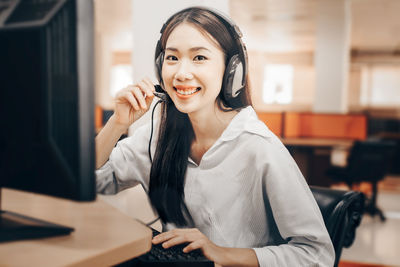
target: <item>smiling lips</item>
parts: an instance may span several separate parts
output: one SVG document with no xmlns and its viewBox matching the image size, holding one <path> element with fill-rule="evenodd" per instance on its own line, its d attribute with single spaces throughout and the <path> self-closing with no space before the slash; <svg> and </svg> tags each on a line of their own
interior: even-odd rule
<svg viewBox="0 0 400 267">
<path fill-rule="evenodd" d="M 190 98 L 198 92 L 199 92 L 201 88 L 199 87 L 190 86 L 176 85 L 178 86 L 174 86 L 174 88 L 178 97 L 184 99 Z"/>
</svg>

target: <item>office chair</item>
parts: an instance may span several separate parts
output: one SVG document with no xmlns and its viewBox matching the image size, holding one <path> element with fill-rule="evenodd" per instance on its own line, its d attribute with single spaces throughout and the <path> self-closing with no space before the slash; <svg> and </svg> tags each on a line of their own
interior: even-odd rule
<svg viewBox="0 0 400 267">
<path fill-rule="evenodd" d="M 356 141 L 351 150 L 345 167 L 331 166 L 325 173 L 334 180 L 346 182 L 350 189 L 352 189 L 352 184 L 364 181 L 372 183 L 372 194 L 370 198 L 366 199 L 367 202 L 365 208 L 365 212 L 370 214 L 373 216 L 379 214 L 381 221 L 385 221 L 385 217 L 382 211 L 378 208 L 376 203 L 378 190 L 377 189 L 377 183 L 384 178 L 387 173 L 392 153 L 393 154 L 395 146 L 393 142 L 378 140 L 368 140 L 364 141 Z"/>
<path fill-rule="evenodd" d="M 362 218 L 365 199 L 364 198 L 364 194 L 360 192 L 336 190 L 332 189 L 314 186 L 309 186 L 320 209 L 327 229 L 333 244 L 335 251 L 335 263 L 334 267 L 337 267 L 340 259 L 341 253 L 343 247 L 347 248 L 351 246 L 355 238 L 355 232 L 360 223 Z"/>
</svg>

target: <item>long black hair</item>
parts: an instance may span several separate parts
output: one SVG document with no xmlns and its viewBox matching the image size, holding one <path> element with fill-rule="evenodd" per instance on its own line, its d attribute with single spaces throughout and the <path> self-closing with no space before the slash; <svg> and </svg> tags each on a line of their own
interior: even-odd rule
<svg viewBox="0 0 400 267">
<path fill-rule="evenodd" d="M 165 223 L 173 223 L 179 226 L 193 225 L 193 221 L 184 200 L 184 190 L 185 176 L 191 147 L 194 137 L 194 132 L 190 121 L 188 115 L 179 111 L 168 95 L 167 100 L 162 105 L 158 141 L 151 169 L 150 176 L 149 195 L 151 203 L 158 213 L 161 219 Z M 231 57 L 239 52 L 237 43 L 222 20 L 217 17 L 215 13 L 205 8 L 197 7 L 191 7 L 183 10 L 177 13 L 170 18 L 162 33 L 160 40 L 161 49 L 164 50 L 169 36 L 174 29 L 181 23 L 190 23 L 196 27 L 201 31 L 210 35 L 215 39 L 225 55 L 225 66 Z M 224 111 L 238 110 L 251 104 L 249 93 L 248 83 L 247 82 L 245 88 L 234 101 L 226 101 L 222 88 L 216 100 L 220 109 Z"/>
</svg>

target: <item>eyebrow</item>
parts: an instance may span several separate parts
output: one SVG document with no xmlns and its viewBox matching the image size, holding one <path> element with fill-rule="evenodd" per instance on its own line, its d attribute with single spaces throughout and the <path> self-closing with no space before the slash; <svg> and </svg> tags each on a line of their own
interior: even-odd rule
<svg viewBox="0 0 400 267">
<path fill-rule="evenodd" d="M 194 51 L 205 50 L 211 52 L 210 50 L 205 47 L 193 47 L 188 50 L 192 52 Z M 178 52 L 178 49 L 173 47 L 168 47 L 164 50 L 174 51 L 172 52 Z"/>
</svg>

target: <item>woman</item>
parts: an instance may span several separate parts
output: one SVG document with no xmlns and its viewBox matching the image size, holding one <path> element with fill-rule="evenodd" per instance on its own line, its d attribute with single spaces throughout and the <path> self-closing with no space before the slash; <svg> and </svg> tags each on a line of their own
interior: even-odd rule
<svg viewBox="0 0 400 267">
<path fill-rule="evenodd" d="M 334 261 L 334 251 L 318 207 L 304 179 L 292 158 L 280 141 L 257 117 L 250 102 L 246 70 L 246 51 L 240 39 L 240 34 L 229 20 L 210 10 L 196 7 L 183 10 L 172 16 L 163 27 L 161 37 L 156 50 L 156 61 L 160 82 L 167 95 L 167 99 L 162 105 L 162 116 L 156 127 L 157 138 L 151 141 L 151 125 L 141 127 L 131 136 L 115 144 L 123 132 L 142 115 L 147 111 L 153 98 L 154 86 L 148 78 L 119 92 L 116 98 L 115 112 L 96 138 L 97 162 L 97 192 L 112 194 L 140 183 L 149 195 L 151 202 L 161 219 L 164 232 L 152 239 L 154 244 L 161 243 L 166 248 L 183 243 L 189 243 L 184 249 L 185 253 L 199 248 L 207 258 L 223 266 L 332 266 Z M 148 155 L 150 142 L 153 162 Z"/>
</svg>

